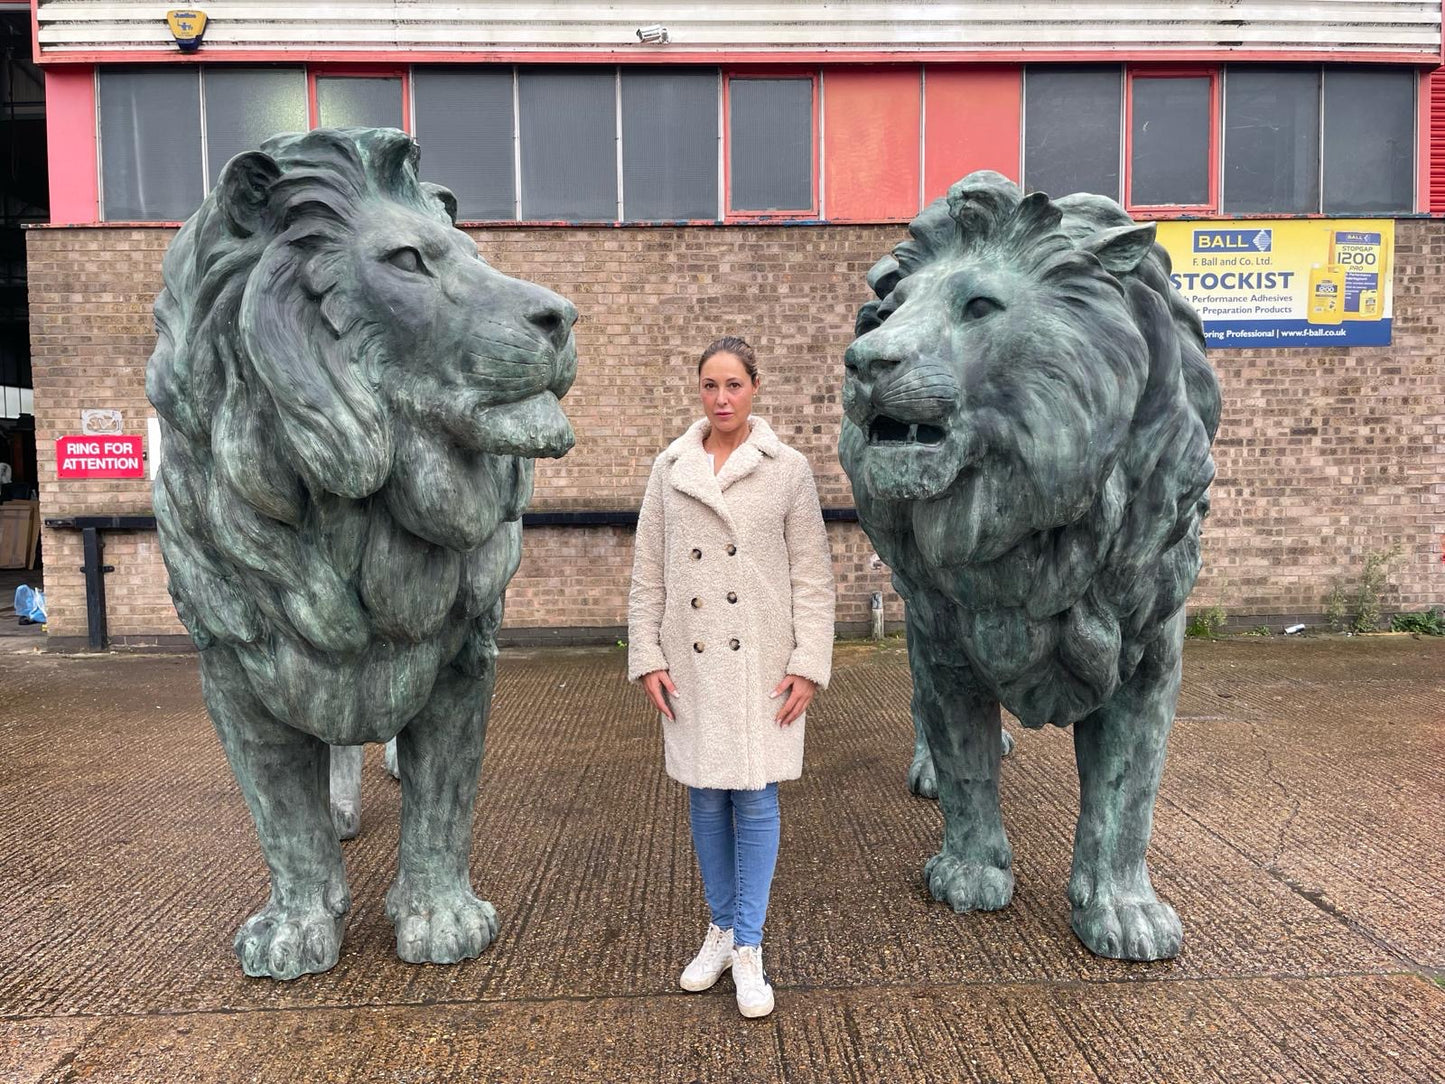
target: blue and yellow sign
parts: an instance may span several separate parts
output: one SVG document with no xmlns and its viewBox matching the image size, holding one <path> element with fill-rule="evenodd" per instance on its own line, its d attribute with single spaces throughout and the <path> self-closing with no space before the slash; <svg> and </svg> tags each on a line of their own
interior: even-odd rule
<svg viewBox="0 0 1445 1084">
<path fill-rule="evenodd" d="M 1388 345 L 1391 341 L 1394 220 L 1338 220 L 1187 221 L 1160 222 L 1157 237 L 1172 258 L 1174 286 L 1192 303 L 1203 320 L 1207 344 L 1212 348 Z"/>
<path fill-rule="evenodd" d="M 202 11 L 191 9 L 189 10 L 172 10 L 167 12 L 167 23 L 172 35 L 182 52 L 191 52 L 197 50 L 203 38 L 208 16 Z"/>
</svg>

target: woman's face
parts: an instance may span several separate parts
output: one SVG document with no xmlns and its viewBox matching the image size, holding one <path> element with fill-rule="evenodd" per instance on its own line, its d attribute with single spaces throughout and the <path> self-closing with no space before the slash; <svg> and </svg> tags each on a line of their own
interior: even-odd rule
<svg viewBox="0 0 1445 1084">
<path fill-rule="evenodd" d="M 722 433 L 731 433 L 746 425 L 754 395 L 759 383 L 749 376 L 743 362 L 731 353 L 719 352 L 708 358 L 702 365 L 699 377 L 700 394 L 706 417 L 715 431 Z"/>
</svg>

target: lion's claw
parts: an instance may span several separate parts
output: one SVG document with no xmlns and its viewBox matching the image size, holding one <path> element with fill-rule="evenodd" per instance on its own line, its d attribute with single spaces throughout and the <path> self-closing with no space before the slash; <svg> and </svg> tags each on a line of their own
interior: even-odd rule
<svg viewBox="0 0 1445 1084">
<path fill-rule="evenodd" d="M 1084 907 L 1074 907 L 1072 915 L 1072 929 L 1091 952 L 1104 957 L 1134 961 L 1147 961 L 1171 958 L 1178 955 L 1182 947 L 1182 928 L 1176 912 L 1171 906 L 1154 898 L 1151 891 L 1150 898 L 1125 901 L 1096 898 Z"/>
<path fill-rule="evenodd" d="M 250 976 L 289 980 L 307 974 L 324 972 L 334 967 L 339 957 L 343 916 L 334 914 L 324 906 L 302 908 L 281 906 L 273 901 L 248 919 L 235 936 L 234 948 L 245 973 Z"/>
<path fill-rule="evenodd" d="M 360 811 L 354 802 L 336 799 L 333 795 L 330 805 L 330 811 L 334 829 L 339 840 L 349 840 L 358 836 L 360 825 Z"/>
<path fill-rule="evenodd" d="M 1014 885 L 1014 876 L 1008 864 L 994 865 L 967 861 L 945 850 L 931 858 L 925 866 L 924 877 L 930 891 L 934 898 L 949 905 L 956 912 L 1001 910 L 1011 901 Z"/>
<path fill-rule="evenodd" d="M 498 923 L 495 908 L 488 902 L 479 899 L 465 886 L 425 892 L 398 881 L 387 894 L 387 913 L 395 925 L 398 957 L 407 962 L 449 964 L 476 957 L 488 947 L 498 934 Z"/>
<path fill-rule="evenodd" d="M 916 751 L 908 775 L 908 783 L 910 792 L 919 797 L 935 799 L 938 793 L 937 772 L 931 756 L 926 747 Z"/>
</svg>

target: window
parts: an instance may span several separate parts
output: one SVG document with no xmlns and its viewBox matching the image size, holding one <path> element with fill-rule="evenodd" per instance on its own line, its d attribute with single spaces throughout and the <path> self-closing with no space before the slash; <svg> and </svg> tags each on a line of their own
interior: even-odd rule
<svg viewBox="0 0 1445 1084">
<path fill-rule="evenodd" d="M 1198 74 L 1132 74 L 1130 80 L 1128 205 L 1132 207 L 1173 207 L 1211 210 L 1216 204 L 1212 167 L 1214 160 L 1215 77 L 1209 71 Z"/>
<path fill-rule="evenodd" d="M 1223 210 L 1230 214 L 1319 212 L 1320 202 L 1320 70 L 1230 66 L 1225 75 Z"/>
<path fill-rule="evenodd" d="M 623 69 L 621 76 L 621 124 L 623 144 L 623 209 L 628 220 L 716 219 L 718 212 L 718 74 L 715 69 L 651 70 Z"/>
<path fill-rule="evenodd" d="M 1385 214 L 1413 211 L 1415 180 L 1415 90 L 1417 78 L 1413 70 L 1355 70 L 1328 68 L 1324 72 L 1323 95 L 1324 110 L 1323 211 L 1327 214 Z"/>
<path fill-rule="evenodd" d="M 318 126 L 335 128 L 358 127 L 387 127 L 408 129 L 404 116 L 402 79 L 398 76 L 344 76 L 322 75 L 315 78 L 315 88 Z"/>
<path fill-rule="evenodd" d="M 612 69 L 522 69 L 518 76 L 519 136 L 521 160 L 521 218 L 526 219 L 614 220 L 618 217 L 617 188 L 617 73 Z"/>
<path fill-rule="evenodd" d="M 417 68 L 414 75 L 416 134 L 421 150 L 421 173 L 425 179 L 438 181 L 453 191 L 458 201 L 458 218 L 466 220 L 504 220 L 516 218 L 514 127 L 514 71 L 509 66 L 484 69 Z"/>
<path fill-rule="evenodd" d="M 226 164 L 236 154 L 255 148 L 274 134 L 307 130 L 306 75 L 301 68 L 215 68 L 196 69 L 102 70 L 99 81 L 100 142 L 103 218 L 110 221 L 182 221 L 194 213 Z"/>
<path fill-rule="evenodd" d="M 208 185 L 214 185 L 226 163 L 237 154 L 257 148 L 272 135 L 289 132 L 305 132 L 308 128 L 306 75 L 303 69 L 240 69 L 208 67 L 202 69 Z"/>
<path fill-rule="evenodd" d="M 728 81 L 729 183 L 729 211 L 736 213 L 787 213 L 808 215 L 814 213 L 814 79 L 809 76 L 778 78 L 733 77 Z"/>
<path fill-rule="evenodd" d="M 113 221 L 178 221 L 188 218 L 204 199 L 206 187 L 202 159 L 201 119 L 198 69 L 153 71 L 102 70 L 99 81 L 100 140 L 103 218 Z"/>
<path fill-rule="evenodd" d="M 1122 73 L 1119 67 L 1055 67 L 1027 67 L 1024 85 L 1024 183 L 1027 191 L 1043 191 L 1055 197 L 1085 191 L 1120 200 L 1121 119 L 1122 115 Z"/>
</svg>

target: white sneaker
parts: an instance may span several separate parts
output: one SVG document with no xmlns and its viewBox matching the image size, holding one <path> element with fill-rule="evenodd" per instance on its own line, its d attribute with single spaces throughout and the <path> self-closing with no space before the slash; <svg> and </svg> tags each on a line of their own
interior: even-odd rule
<svg viewBox="0 0 1445 1084">
<path fill-rule="evenodd" d="M 760 1018 L 770 1014 L 774 1007 L 774 992 L 764 973 L 761 946 L 744 946 L 733 949 L 731 959 L 732 972 L 739 1011 L 745 1018 Z"/>
<path fill-rule="evenodd" d="M 733 963 L 733 933 L 732 929 L 724 930 L 710 923 L 702 946 L 697 954 L 684 970 L 679 981 L 683 989 L 692 992 L 708 990 Z"/>
</svg>

